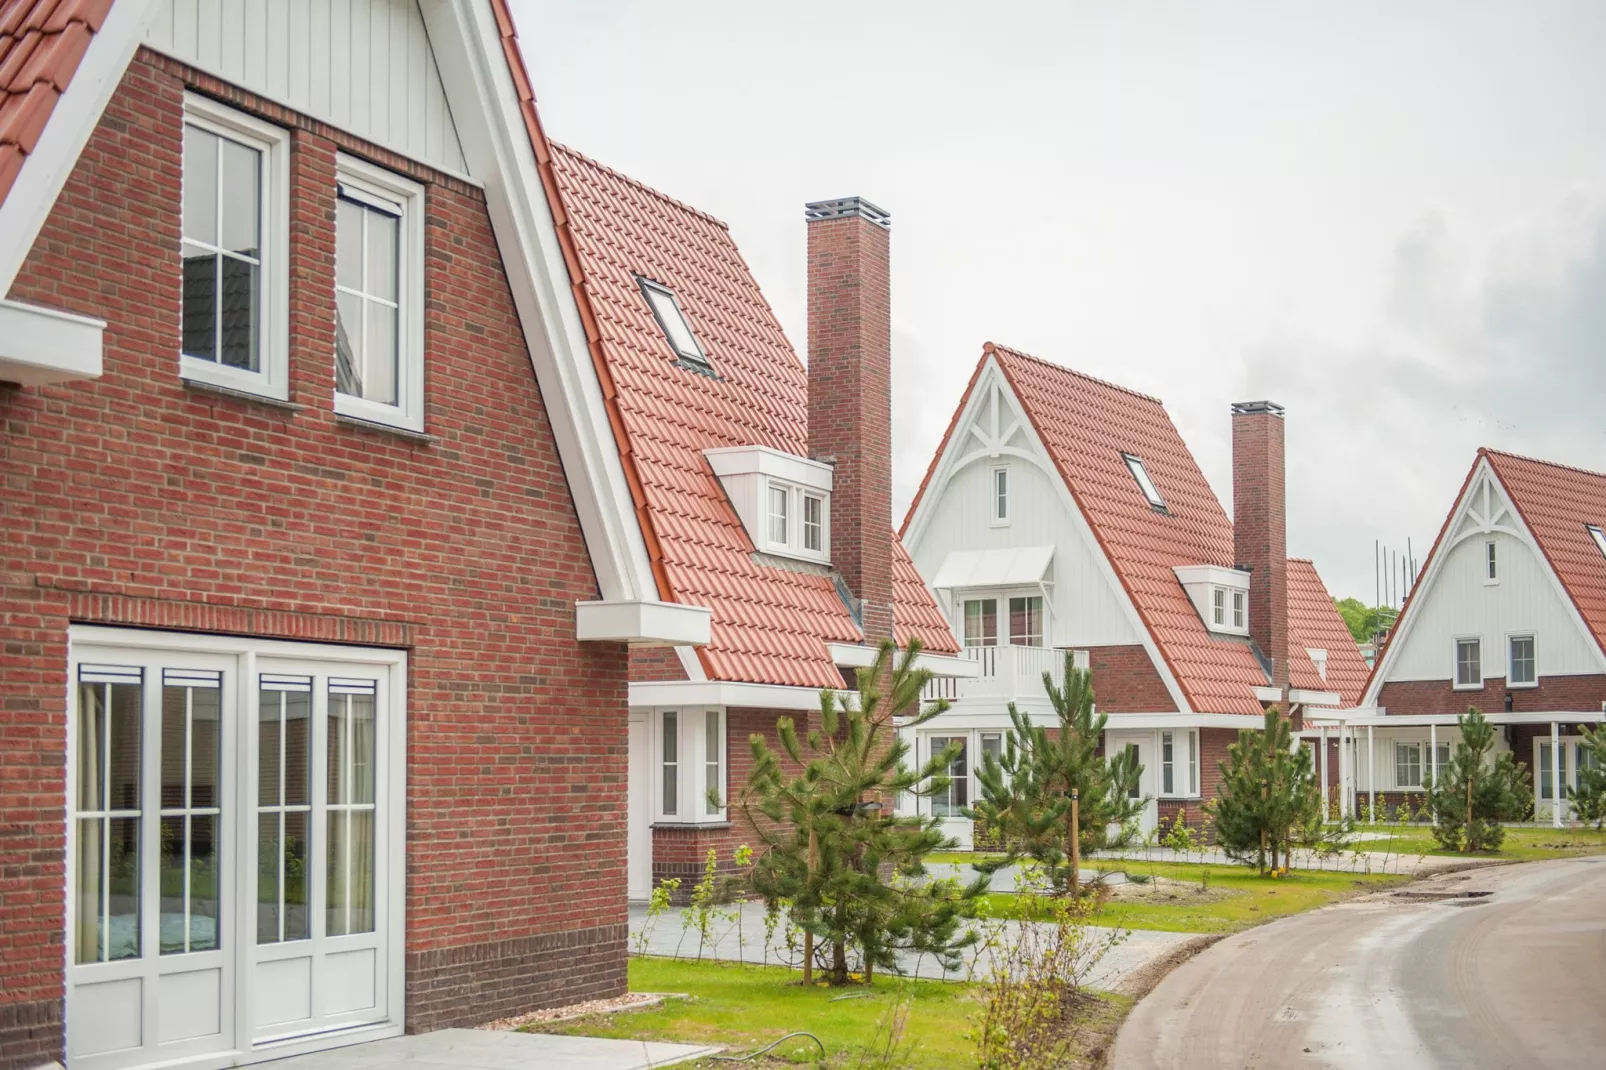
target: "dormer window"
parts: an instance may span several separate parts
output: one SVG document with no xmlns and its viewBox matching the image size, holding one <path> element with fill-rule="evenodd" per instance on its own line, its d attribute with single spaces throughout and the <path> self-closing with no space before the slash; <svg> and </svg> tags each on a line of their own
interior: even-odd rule
<svg viewBox="0 0 1606 1070">
<path fill-rule="evenodd" d="M 1606 555 L 1606 532 L 1599 525 L 1585 525 L 1588 531 L 1603 555 Z"/>
<path fill-rule="evenodd" d="M 709 361 L 693 333 L 675 294 L 667 287 L 637 275 L 637 282 L 671 348 L 680 359 L 705 370 L 710 368 Z"/>
<path fill-rule="evenodd" d="M 1175 567 L 1173 571 L 1199 614 L 1201 620 L 1209 631 L 1226 635 L 1246 636 L 1248 632 L 1247 605 L 1250 576 L 1246 571 L 1209 565 Z"/>
<path fill-rule="evenodd" d="M 806 551 L 818 553 L 823 551 L 824 513 L 824 502 L 820 496 L 803 494 L 803 546 Z"/>
<path fill-rule="evenodd" d="M 789 510 L 791 493 L 788 487 L 771 483 L 768 488 L 768 533 L 770 543 L 785 547 L 789 542 Z"/>
<path fill-rule="evenodd" d="M 820 564 L 830 563 L 830 494 L 834 475 L 830 464 L 760 446 L 711 448 L 704 453 L 754 547 L 759 553 L 800 559 Z"/>
<path fill-rule="evenodd" d="M 1227 624 L 1226 607 L 1227 591 L 1221 588 L 1214 588 L 1212 592 L 1213 614 L 1213 623 L 1218 627 L 1223 627 Z"/>
<path fill-rule="evenodd" d="M 1246 608 L 1247 595 L 1245 591 L 1233 591 L 1233 628 L 1247 631 Z"/>
<path fill-rule="evenodd" d="M 1164 512 L 1167 510 L 1166 504 L 1148 473 L 1142 459 L 1136 456 L 1122 453 L 1122 456 L 1144 497 L 1153 510 Z"/>
</svg>

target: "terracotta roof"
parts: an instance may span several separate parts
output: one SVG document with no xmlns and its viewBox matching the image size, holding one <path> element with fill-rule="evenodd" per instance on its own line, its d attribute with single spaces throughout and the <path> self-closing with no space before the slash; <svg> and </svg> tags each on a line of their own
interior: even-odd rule
<svg viewBox="0 0 1606 1070">
<path fill-rule="evenodd" d="M 989 342 L 981 361 L 995 358 L 1191 706 L 1197 712 L 1259 714 L 1263 708 L 1251 688 L 1268 684 L 1268 677 L 1247 640 L 1210 634 L 1176 577 L 1175 566 L 1208 564 L 1231 569 L 1235 563 L 1232 523 L 1158 399 Z M 1352 671 L 1346 659 L 1355 646 L 1329 599 L 1326 612 L 1331 621 L 1318 625 L 1319 607 L 1310 605 L 1302 615 L 1310 634 L 1329 636 L 1342 632 L 1349 646 L 1335 645 L 1342 675 Z M 1167 507 L 1165 514 L 1150 508 L 1121 455 L 1140 457 Z M 1299 658 L 1291 667 L 1291 677 L 1314 688 L 1321 680 L 1301 647 Z M 979 378 L 980 364 L 966 396 Z"/>
<path fill-rule="evenodd" d="M 60 96 L 64 93 L 77 70 L 93 34 L 100 29 L 113 0 L 0 0 L 0 203 L 6 198 L 27 156 L 33 152 Z"/>
<path fill-rule="evenodd" d="M 825 642 L 860 642 L 863 637 L 837 592 L 834 579 L 815 570 L 774 566 L 755 562 L 753 545 L 702 452 L 708 448 L 754 444 L 807 456 L 807 375 L 723 223 L 562 146 L 552 146 L 552 172 L 575 258 L 570 268 L 587 303 L 629 456 L 646 506 L 646 520 L 663 566 L 668 598 L 713 610 L 712 642 L 698 652 L 713 679 L 820 687 L 841 684 Z M 936 650 L 955 650 L 952 633 L 900 547 L 897 556 L 907 571 L 896 585 L 895 626 L 900 642 L 915 634 Z M 714 369 L 713 376 L 679 365 L 635 282 L 638 274 L 672 289 Z"/>
<path fill-rule="evenodd" d="M 893 582 L 894 638 L 899 647 L 906 647 L 911 638 L 918 638 L 926 650 L 942 653 L 958 653 L 959 647 L 951 629 L 914 564 L 900 538 L 895 536 L 893 546 Z"/>
<path fill-rule="evenodd" d="M 1370 671 L 1353 637 L 1334 604 L 1312 561 L 1305 559 L 1290 558 L 1288 572 L 1290 651 L 1290 686 L 1339 693 L 1346 708 L 1360 703 Z M 1326 675 L 1325 680 L 1306 653 L 1309 648 L 1327 651 Z"/>
</svg>

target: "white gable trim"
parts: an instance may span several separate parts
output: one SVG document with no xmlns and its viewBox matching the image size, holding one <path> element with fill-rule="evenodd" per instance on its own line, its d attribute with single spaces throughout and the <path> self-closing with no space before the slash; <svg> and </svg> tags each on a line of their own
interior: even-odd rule
<svg viewBox="0 0 1606 1070">
<path fill-rule="evenodd" d="M 935 511 L 934 505 L 956 474 L 974 460 L 997 455 L 993 451 L 1023 458 L 1047 473 L 1072 521 L 1078 537 L 1083 540 L 1108 584 L 1180 713 L 1192 713 L 1191 705 L 1137 608 L 1091 529 L 1090 523 L 1066 483 L 998 363 L 997 355 L 989 354 L 926 487 L 909 518 L 905 545 L 918 542 Z M 977 418 L 985 404 L 991 427 L 977 430 Z M 1024 448 L 1003 445 L 1013 437 L 1025 439 Z M 984 443 L 981 449 L 968 449 L 974 439 Z"/>
<path fill-rule="evenodd" d="M 8 293 L 39 232 L 142 39 L 153 0 L 120 0 L 112 5 L 99 31 L 93 36 L 65 93 L 56 103 L 33 153 L 27 156 L 0 210 L 0 296 Z"/>
<path fill-rule="evenodd" d="M 1380 691 L 1386 683 L 1421 613 L 1416 608 L 1430 596 L 1451 549 L 1462 542 L 1500 532 L 1525 544 L 1541 565 L 1567 615 L 1599 659 L 1601 671 L 1606 672 L 1606 653 L 1580 614 L 1575 603 L 1486 456 L 1480 456 L 1463 491 L 1453 507 L 1440 544 L 1435 547 L 1378 664 L 1359 705 L 1363 707 L 1376 707 Z"/>
</svg>

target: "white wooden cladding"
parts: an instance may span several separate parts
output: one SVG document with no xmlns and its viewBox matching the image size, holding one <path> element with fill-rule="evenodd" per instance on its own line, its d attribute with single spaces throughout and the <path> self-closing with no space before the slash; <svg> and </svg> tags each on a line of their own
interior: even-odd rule
<svg viewBox="0 0 1606 1070">
<path fill-rule="evenodd" d="M 461 175 L 468 172 L 417 0 L 160 0 L 151 17 L 145 41 L 149 46 L 225 80 L 408 157 Z"/>
<path fill-rule="evenodd" d="M 1479 637 L 1482 641 L 1482 666 L 1485 679 L 1506 677 L 1509 635 L 1534 635 L 1538 676 L 1601 673 L 1601 655 L 1590 644 L 1557 590 L 1546 565 L 1527 541 L 1503 532 L 1472 534 L 1450 548 L 1430 586 L 1419 594 L 1408 629 L 1387 673 L 1388 681 L 1452 679 L 1455 637 Z M 1485 583 L 1486 542 L 1495 541 L 1499 578 L 1495 584 Z"/>
</svg>

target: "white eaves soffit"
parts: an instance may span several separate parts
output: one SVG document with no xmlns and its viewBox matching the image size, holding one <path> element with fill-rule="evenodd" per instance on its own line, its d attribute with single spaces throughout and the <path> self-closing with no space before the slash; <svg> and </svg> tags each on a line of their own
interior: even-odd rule
<svg viewBox="0 0 1606 1070">
<path fill-rule="evenodd" d="M 0 298 L 0 381 L 30 386 L 97 378 L 102 374 L 104 321 Z"/>
</svg>

